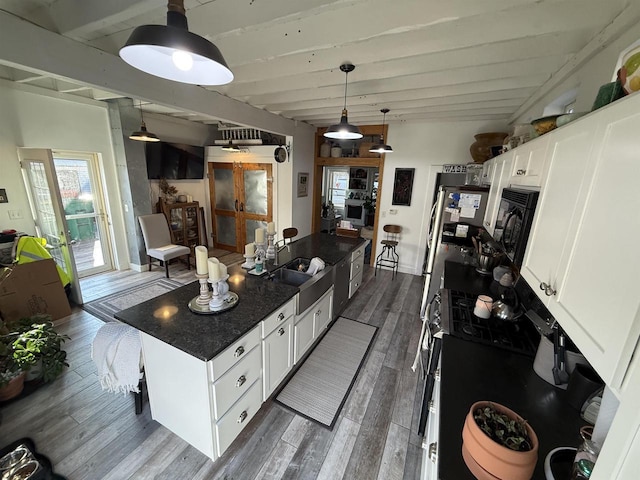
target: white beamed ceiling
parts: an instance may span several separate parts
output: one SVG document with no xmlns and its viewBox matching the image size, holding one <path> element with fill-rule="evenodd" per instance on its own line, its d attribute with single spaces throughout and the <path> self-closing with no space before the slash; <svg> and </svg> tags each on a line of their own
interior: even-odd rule
<svg viewBox="0 0 640 480">
<path fill-rule="evenodd" d="M 510 121 L 566 77 L 603 46 L 619 37 L 627 26 L 640 21 L 640 2 L 631 0 L 223 0 L 185 0 L 190 31 L 210 39 L 220 48 L 236 78 L 229 86 L 205 87 L 210 91 L 290 119 L 322 127 L 338 121 L 344 100 L 345 75 L 338 68 L 347 61 L 357 66 L 349 76 L 347 104 L 351 123 L 361 124 L 381 123 L 380 108 L 390 108 L 387 121 L 488 119 Z M 92 48 L 115 56 L 135 26 L 166 23 L 166 0 L 0 0 L 0 10 Z M 65 78 L 18 64 L 0 59 L 0 78 L 66 94 L 101 100 L 126 96 L 127 92 L 99 88 L 76 78 Z M 143 103 L 145 111 L 213 124 L 217 114 L 152 99 Z M 122 62 L 122 76 L 130 67 Z M 129 92 L 132 98 L 142 97 Z"/>
</svg>

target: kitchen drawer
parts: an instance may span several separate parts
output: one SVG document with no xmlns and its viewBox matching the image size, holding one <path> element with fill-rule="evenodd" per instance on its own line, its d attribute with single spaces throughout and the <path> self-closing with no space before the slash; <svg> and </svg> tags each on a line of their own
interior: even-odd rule
<svg viewBox="0 0 640 480">
<path fill-rule="evenodd" d="M 364 256 L 360 255 L 360 256 L 355 259 L 357 260 L 352 261 L 350 267 L 350 279 L 354 278 L 362 272 L 364 264 Z"/>
<path fill-rule="evenodd" d="M 365 248 L 365 244 L 364 244 L 352 251 L 351 255 L 350 262 L 354 262 L 358 257 L 362 257 L 363 258 Z"/>
<path fill-rule="evenodd" d="M 210 362 L 211 373 L 211 377 L 214 381 L 218 379 L 235 364 L 246 356 L 253 349 L 260 344 L 260 326 L 257 326 L 217 356 Z"/>
<path fill-rule="evenodd" d="M 362 282 L 362 272 L 360 272 L 357 276 L 352 279 L 349 284 L 349 299 L 353 296 L 360 286 Z"/>
<path fill-rule="evenodd" d="M 256 347 L 248 353 L 228 371 L 213 384 L 214 411 L 215 419 L 220 419 L 227 411 L 250 387 L 257 380 L 261 379 L 262 367 L 261 360 L 262 362 L 261 347 Z"/>
<path fill-rule="evenodd" d="M 218 455 L 222 455 L 240 433 L 255 415 L 261 406 L 261 399 L 262 387 L 261 382 L 256 381 L 248 390 L 215 425 Z"/>
<path fill-rule="evenodd" d="M 272 314 L 261 322 L 262 324 L 262 339 L 266 338 L 269 334 L 294 314 L 295 310 L 295 297 L 279 308 Z"/>
<path fill-rule="evenodd" d="M 314 316 L 314 337 L 317 338 L 330 322 L 332 318 L 332 308 L 333 294 L 330 290 L 314 307 L 312 311 Z"/>
</svg>

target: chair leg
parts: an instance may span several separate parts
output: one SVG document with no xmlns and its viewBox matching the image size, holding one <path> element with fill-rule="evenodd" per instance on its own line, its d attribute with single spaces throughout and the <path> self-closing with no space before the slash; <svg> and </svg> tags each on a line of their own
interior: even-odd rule
<svg viewBox="0 0 640 480">
<path fill-rule="evenodd" d="M 151 271 L 152 265 L 152 257 L 148 256 L 149 270 L 150 271 Z"/>
<path fill-rule="evenodd" d="M 165 269 L 165 274 L 166 278 L 169 278 L 169 261 L 164 261 Z"/>
</svg>

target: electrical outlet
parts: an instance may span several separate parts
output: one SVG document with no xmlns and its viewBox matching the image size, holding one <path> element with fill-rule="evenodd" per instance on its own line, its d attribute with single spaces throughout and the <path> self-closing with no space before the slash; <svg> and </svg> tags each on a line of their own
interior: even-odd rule
<svg viewBox="0 0 640 480">
<path fill-rule="evenodd" d="M 13 220 L 23 219 L 22 211 L 20 210 L 8 210 L 8 214 L 10 219 Z"/>
</svg>

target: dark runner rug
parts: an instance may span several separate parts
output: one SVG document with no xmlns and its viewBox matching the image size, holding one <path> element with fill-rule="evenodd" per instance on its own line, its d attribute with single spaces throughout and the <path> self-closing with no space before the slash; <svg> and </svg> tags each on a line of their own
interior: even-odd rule
<svg viewBox="0 0 640 480">
<path fill-rule="evenodd" d="M 377 331 L 377 327 L 340 317 L 335 323 L 293 376 L 276 396 L 276 401 L 305 417 L 332 429 L 354 383 Z"/>
</svg>

